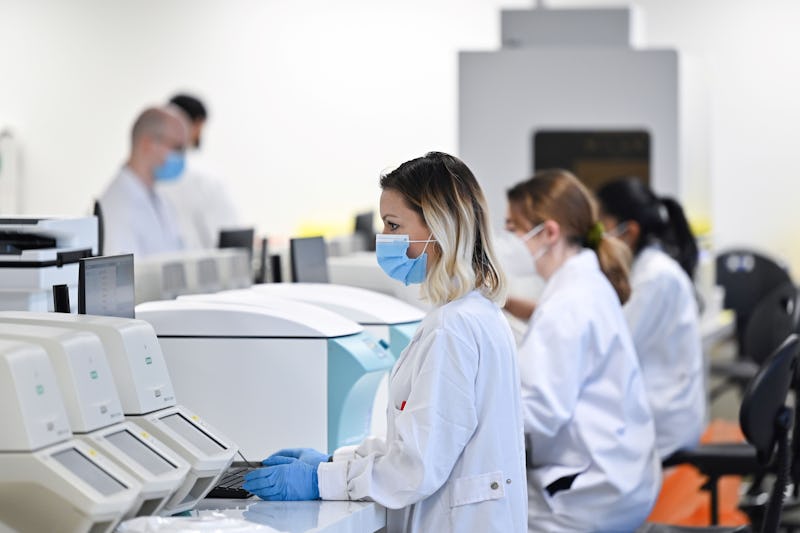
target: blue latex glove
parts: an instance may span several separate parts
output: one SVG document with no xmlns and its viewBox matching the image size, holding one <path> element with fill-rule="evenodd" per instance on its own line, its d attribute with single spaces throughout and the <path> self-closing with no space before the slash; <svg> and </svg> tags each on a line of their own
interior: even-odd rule
<svg viewBox="0 0 800 533">
<path fill-rule="evenodd" d="M 322 462 L 326 462 L 329 460 L 330 456 L 311 448 L 291 448 L 287 449 L 283 449 L 271 455 L 267 460 L 278 456 L 294 458 L 316 467 Z"/>
<path fill-rule="evenodd" d="M 243 488 L 264 500 L 277 501 L 294 501 L 319 499 L 317 467 L 294 458 L 275 456 L 262 461 L 265 467 L 246 473 Z"/>
</svg>

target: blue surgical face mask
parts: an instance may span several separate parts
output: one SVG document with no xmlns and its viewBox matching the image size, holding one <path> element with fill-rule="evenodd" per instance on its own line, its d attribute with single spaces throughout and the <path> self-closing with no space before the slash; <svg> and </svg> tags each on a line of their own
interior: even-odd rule
<svg viewBox="0 0 800 533">
<path fill-rule="evenodd" d="M 162 182 L 173 181 L 180 177 L 183 172 L 185 164 L 185 159 L 182 151 L 173 150 L 169 152 L 164 162 L 154 170 L 154 176 L 156 180 Z"/>
<path fill-rule="evenodd" d="M 376 239 L 376 256 L 379 265 L 388 276 L 402 282 L 406 285 L 413 283 L 420 283 L 425 280 L 427 263 L 427 254 L 425 253 L 428 243 L 436 241 L 431 239 L 423 240 L 409 240 L 409 235 L 387 234 L 377 234 Z M 416 258 L 409 258 L 406 254 L 411 242 L 426 242 L 422 253 Z"/>
</svg>

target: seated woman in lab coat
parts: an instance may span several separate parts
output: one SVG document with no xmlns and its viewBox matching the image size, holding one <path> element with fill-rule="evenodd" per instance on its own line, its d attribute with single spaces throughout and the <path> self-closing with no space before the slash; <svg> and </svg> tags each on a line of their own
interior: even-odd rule
<svg viewBox="0 0 800 533">
<path fill-rule="evenodd" d="M 522 532 L 526 530 L 526 490 L 524 445 L 515 344 L 509 327 L 500 309 L 505 293 L 505 278 L 496 265 L 484 195 L 471 171 L 456 157 L 434 152 L 407 162 L 381 178 L 380 210 L 385 230 L 377 237 L 376 256 L 386 274 L 407 284 L 421 282 L 423 295 L 434 305 L 393 368 L 390 378 L 386 439 L 369 438 L 359 446 L 337 450 L 330 462 L 327 455 L 310 449 L 284 449 L 263 461 L 266 467 L 247 474 L 244 488 L 267 500 L 315 499 L 375 501 L 388 508 L 387 527 L 388 532 Z"/>
<path fill-rule="evenodd" d="M 681 448 L 690 448 L 697 445 L 705 423 L 706 414 L 705 373 L 699 326 L 698 310 L 691 278 L 697 263 L 698 249 L 681 207 L 674 200 L 658 197 L 641 181 L 635 178 L 626 178 L 605 184 L 597 193 L 601 206 L 602 220 L 610 230 L 629 246 L 635 256 L 631 271 L 632 294 L 623 309 L 632 334 L 655 422 L 657 446 L 662 461 Z"/>
<path fill-rule="evenodd" d="M 629 296 L 627 261 L 631 257 L 624 244 L 603 234 L 595 203 L 587 189 L 570 173 L 559 170 L 542 171 L 508 191 L 507 228 L 524 240 L 538 273 L 547 281 L 519 350 L 523 419 L 530 446 L 528 471 L 529 531 L 554 532 L 616 532 L 633 531 L 646 519 L 660 490 L 661 470 L 655 447 L 654 426 L 636 356 L 621 305 Z"/>
</svg>

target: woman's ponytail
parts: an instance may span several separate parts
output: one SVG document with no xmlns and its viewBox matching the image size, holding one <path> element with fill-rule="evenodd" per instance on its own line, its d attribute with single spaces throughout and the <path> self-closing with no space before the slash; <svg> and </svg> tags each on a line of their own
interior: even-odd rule
<svg viewBox="0 0 800 533">
<path fill-rule="evenodd" d="M 571 173 L 562 169 L 550 169 L 537 172 L 532 178 L 515 186 L 507 192 L 508 199 L 511 205 L 515 205 L 529 222 L 534 225 L 546 220 L 553 220 L 558 223 L 565 238 L 572 245 L 589 248 L 595 251 L 602 271 L 611 284 L 623 305 L 628 299 L 631 292 L 629 277 L 631 258 L 631 252 L 623 242 L 606 234 L 602 224 L 598 220 L 598 209 L 595 199 L 582 183 Z"/>
<path fill-rule="evenodd" d="M 629 278 L 631 259 L 631 253 L 628 247 L 620 240 L 604 233 L 599 239 L 594 249 L 597 255 L 601 269 L 616 292 L 621 304 L 625 304 L 629 298 L 631 293 L 631 287 Z"/>
<path fill-rule="evenodd" d="M 663 232 L 660 236 L 661 240 L 667 251 L 680 265 L 692 280 L 698 261 L 698 247 L 696 241 L 680 204 L 672 198 L 659 198 L 660 203 L 665 208 L 668 220 Z"/>
<path fill-rule="evenodd" d="M 677 261 L 692 279 L 698 260 L 698 249 L 695 240 L 680 204 L 671 198 L 659 198 L 648 186 L 639 179 L 628 177 L 606 183 L 596 192 L 604 213 L 615 218 L 621 223 L 634 220 L 639 226 L 639 239 L 633 246 L 634 254 L 638 254 L 645 247 L 658 242 L 672 258 Z"/>
</svg>

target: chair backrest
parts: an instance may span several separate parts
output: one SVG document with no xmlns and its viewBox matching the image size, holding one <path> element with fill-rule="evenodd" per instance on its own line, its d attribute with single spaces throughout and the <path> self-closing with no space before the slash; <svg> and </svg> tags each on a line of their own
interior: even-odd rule
<svg viewBox="0 0 800 533">
<path fill-rule="evenodd" d="M 761 365 L 772 352 L 792 333 L 798 332 L 800 325 L 800 289 L 790 282 L 776 287 L 760 300 L 751 313 L 742 338 L 742 353 Z"/>
<path fill-rule="evenodd" d="M 742 340 L 747 322 L 753 309 L 764 296 L 772 290 L 781 285 L 792 281 L 787 269 L 775 261 L 755 251 L 744 249 L 732 249 L 719 254 L 716 259 L 716 283 L 725 289 L 724 307 L 733 310 L 736 315 L 737 336 L 742 347 Z"/>
<path fill-rule="evenodd" d="M 741 404 L 739 416 L 741 428 L 748 442 L 755 447 L 760 462 L 765 465 L 770 461 L 778 439 L 776 419 L 785 405 L 794 376 L 797 356 L 800 349 L 800 340 L 796 334 L 791 334 L 765 362 L 746 390 Z"/>
</svg>

